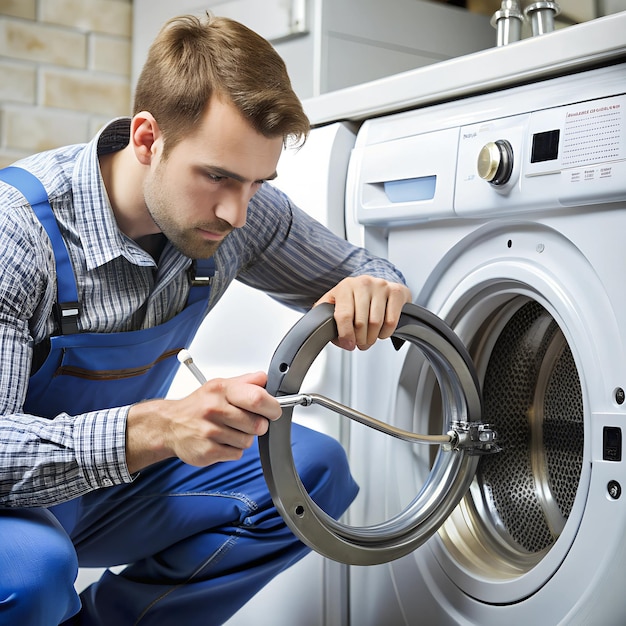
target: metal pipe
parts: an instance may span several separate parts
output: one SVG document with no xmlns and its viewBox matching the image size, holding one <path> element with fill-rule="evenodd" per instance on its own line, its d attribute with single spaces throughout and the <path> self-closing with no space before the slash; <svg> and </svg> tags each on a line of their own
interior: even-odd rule
<svg viewBox="0 0 626 626">
<path fill-rule="evenodd" d="M 541 0 L 528 6 L 525 10 L 526 17 L 530 19 L 531 23 L 532 35 L 536 36 L 554 31 L 554 19 L 560 12 L 560 8 L 558 4 L 550 0 Z"/>
<path fill-rule="evenodd" d="M 503 46 L 521 39 L 521 30 L 524 17 L 518 0 L 502 0 L 501 6 L 500 10 L 496 11 L 491 19 L 491 25 L 497 29 L 497 46 Z"/>
</svg>

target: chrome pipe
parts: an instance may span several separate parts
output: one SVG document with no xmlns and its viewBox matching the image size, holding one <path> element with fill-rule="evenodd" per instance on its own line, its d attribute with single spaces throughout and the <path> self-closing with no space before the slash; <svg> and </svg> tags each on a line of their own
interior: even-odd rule
<svg viewBox="0 0 626 626">
<path fill-rule="evenodd" d="M 521 31 L 524 17 L 518 0 L 502 0 L 501 9 L 495 12 L 491 19 L 491 25 L 497 29 L 497 46 L 503 46 L 521 39 Z"/>
<path fill-rule="evenodd" d="M 541 0 L 526 7 L 525 12 L 526 17 L 530 19 L 531 25 L 532 35 L 536 36 L 554 31 L 554 19 L 560 12 L 560 8 L 558 4 L 550 0 Z"/>
</svg>

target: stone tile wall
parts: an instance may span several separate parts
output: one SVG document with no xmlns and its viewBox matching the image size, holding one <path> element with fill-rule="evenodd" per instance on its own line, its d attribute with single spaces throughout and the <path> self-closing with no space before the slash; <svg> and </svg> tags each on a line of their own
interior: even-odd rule
<svg viewBox="0 0 626 626">
<path fill-rule="evenodd" d="M 129 114 L 132 98 L 130 85 L 131 65 L 132 0 L 0 0 L 0 168 L 25 155 L 63 145 L 88 141 L 102 125 L 112 117 Z"/>
</svg>

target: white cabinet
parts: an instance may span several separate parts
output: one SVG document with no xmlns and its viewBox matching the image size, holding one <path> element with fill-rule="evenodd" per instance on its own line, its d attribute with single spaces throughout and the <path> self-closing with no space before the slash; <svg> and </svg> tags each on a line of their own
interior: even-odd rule
<svg viewBox="0 0 626 626">
<path fill-rule="evenodd" d="M 303 99 L 480 50 L 496 45 L 496 33 L 489 23 L 489 17 L 437 2 L 421 0 L 280 0 L 180 0 L 173 2 L 166 0 L 134 0 L 133 72 L 136 77 L 144 61 L 150 43 L 166 19 L 182 13 L 203 14 L 206 10 L 241 21 L 271 41 L 286 63 L 296 92 Z"/>
</svg>

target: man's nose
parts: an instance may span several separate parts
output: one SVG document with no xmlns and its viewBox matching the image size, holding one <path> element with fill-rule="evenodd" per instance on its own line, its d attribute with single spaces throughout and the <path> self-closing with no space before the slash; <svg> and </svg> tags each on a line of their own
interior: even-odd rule
<svg viewBox="0 0 626 626">
<path fill-rule="evenodd" d="M 241 228 L 246 224 L 248 205 L 254 193 L 252 190 L 246 187 L 245 189 L 231 190 L 223 195 L 219 202 L 215 212 L 217 217 L 226 221 L 234 228 Z"/>
</svg>

